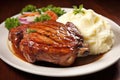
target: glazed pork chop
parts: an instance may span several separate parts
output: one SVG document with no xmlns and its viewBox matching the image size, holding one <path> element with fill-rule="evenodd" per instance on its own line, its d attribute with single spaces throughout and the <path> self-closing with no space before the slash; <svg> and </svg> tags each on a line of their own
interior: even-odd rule
<svg viewBox="0 0 120 80">
<path fill-rule="evenodd" d="M 84 42 L 83 38 L 80 34 L 75 25 L 70 22 L 67 22 L 65 25 L 61 23 L 55 21 L 49 20 L 51 21 L 37 22 L 33 23 L 19 26 L 16 28 L 11 29 L 9 33 L 9 39 L 13 45 L 14 46 L 18 49 L 20 50 L 21 54 L 25 57 L 28 62 L 33 63 L 37 61 L 42 61 L 49 62 L 63 66 L 69 66 L 74 63 L 75 60 L 79 52 L 81 55 L 85 55 L 89 53 L 89 51 L 88 47 Z"/>
</svg>

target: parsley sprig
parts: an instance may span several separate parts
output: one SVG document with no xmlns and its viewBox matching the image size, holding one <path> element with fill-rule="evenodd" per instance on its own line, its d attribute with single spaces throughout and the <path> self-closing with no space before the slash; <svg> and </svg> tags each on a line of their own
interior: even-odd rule
<svg viewBox="0 0 120 80">
<path fill-rule="evenodd" d="M 38 31 L 28 28 L 27 29 L 27 33 L 34 33 Z"/>
<path fill-rule="evenodd" d="M 50 16 L 47 15 L 47 14 L 44 14 L 40 15 L 40 17 L 36 17 L 34 21 L 37 22 L 38 22 L 41 21 L 39 22 L 50 20 L 51 19 Z"/>
<path fill-rule="evenodd" d="M 74 6 L 72 7 L 74 8 L 73 12 L 75 15 L 79 13 L 84 13 L 83 9 L 82 11 L 83 5 L 82 3 L 81 5 L 78 6 L 80 7 Z"/>
<path fill-rule="evenodd" d="M 35 12 L 37 8 L 35 7 L 37 6 L 32 5 L 28 5 L 26 6 L 22 9 L 21 13 L 26 12 Z"/>
<path fill-rule="evenodd" d="M 18 19 L 19 18 L 7 18 L 5 21 L 5 27 L 9 30 L 16 27 L 20 25 L 20 23 Z"/>
</svg>

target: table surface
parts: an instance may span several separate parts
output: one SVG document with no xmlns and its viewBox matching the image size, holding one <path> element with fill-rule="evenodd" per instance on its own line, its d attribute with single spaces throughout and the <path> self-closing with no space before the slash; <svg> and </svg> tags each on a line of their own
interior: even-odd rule
<svg viewBox="0 0 120 80">
<path fill-rule="evenodd" d="M 25 5 L 32 4 L 38 6 L 36 7 L 41 7 L 46 6 L 50 4 L 52 4 L 56 6 L 65 7 L 73 7 L 71 6 L 75 5 L 79 6 L 77 5 L 83 4 L 86 9 L 90 8 L 97 12 L 98 13 L 111 19 L 117 23 L 119 26 L 120 24 L 120 0 L 1 0 L 0 3 L 0 23 L 4 21 L 5 19 L 14 15 L 20 12 L 20 11 Z M 59 79 L 68 80 L 66 79 L 71 80 L 120 80 L 120 60 L 116 62 L 116 63 L 109 67 L 101 71 L 91 74 L 82 76 L 70 77 L 60 77 L 62 78 L 48 77 L 35 75 L 18 70 L 10 66 L 5 63 L 0 59 L 0 80 L 48 80 L 46 79 L 53 80 Z"/>
</svg>

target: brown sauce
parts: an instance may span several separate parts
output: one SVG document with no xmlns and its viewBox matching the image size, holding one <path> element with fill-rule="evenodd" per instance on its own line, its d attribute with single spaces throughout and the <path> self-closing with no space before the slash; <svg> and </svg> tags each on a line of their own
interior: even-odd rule
<svg viewBox="0 0 120 80">
<path fill-rule="evenodd" d="M 77 58 L 73 65 L 72 65 L 68 67 L 73 67 L 78 66 L 85 65 L 93 62 L 96 61 L 101 58 L 104 54 L 99 54 L 101 55 L 90 55 L 85 57 L 81 57 Z M 11 45 L 13 46 L 9 46 L 12 44 L 8 44 L 9 48 L 15 56 L 16 56 L 24 61 L 26 61 L 27 62 L 25 58 L 22 54 L 23 53 L 19 53 L 21 52 L 16 48 L 14 47 L 16 46 Z M 50 67 L 55 67 L 57 68 L 62 67 L 51 63 L 50 63 L 42 61 L 38 61 L 33 64 L 35 65 L 43 66 Z"/>
<path fill-rule="evenodd" d="M 27 61 L 23 55 L 24 54 L 20 53 L 20 51 L 16 48 L 14 48 L 16 47 L 12 45 L 11 42 L 8 41 L 8 46 L 11 52 L 16 56 L 22 60 L 27 62 Z"/>
</svg>

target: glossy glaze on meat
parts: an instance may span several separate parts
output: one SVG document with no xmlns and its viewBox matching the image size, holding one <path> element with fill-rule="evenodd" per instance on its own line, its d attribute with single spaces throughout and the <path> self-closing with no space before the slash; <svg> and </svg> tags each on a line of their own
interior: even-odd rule
<svg viewBox="0 0 120 80">
<path fill-rule="evenodd" d="M 76 27 L 71 22 L 67 22 L 65 25 L 61 23 L 55 21 L 49 20 L 51 21 L 39 22 L 33 23 L 25 25 L 18 26 L 17 28 L 14 28 L 10 30 L 9 35 L 9 39 L 16 48 L 19 49 L 26 59 L 27 61 L 32 63 L 36 61 L 44 61 L 49 62 L 63 66 L 70 66 L 75 60 L 78 54 L 78 53 L 82 53 L 80 54 L 83 55 L 89 52 L 88 46 L 85 44 L 84 43 L 83 38 L 80 34 Z M 34 30 L 34 32 L 29 33 L 28 34 L 27 29 Z"/>
</svg>

